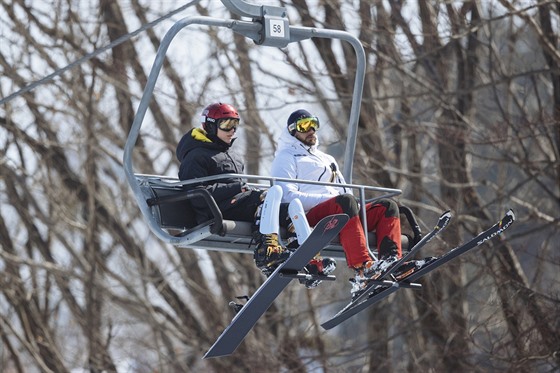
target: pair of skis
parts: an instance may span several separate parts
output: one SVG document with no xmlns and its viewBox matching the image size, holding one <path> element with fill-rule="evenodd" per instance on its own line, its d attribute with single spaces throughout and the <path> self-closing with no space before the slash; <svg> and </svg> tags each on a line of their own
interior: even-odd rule
<svg viewBox="0 0 560 373">
<path fill-rule="evenodd" d="M 409 253 L 383 273 L 376 279 L 368 282 L 364 290 L 357 296 L 345 307 L 333 317 L 321 325 L 324 329 L 328 330 L 332 328 L 390 295 L 401 288 L 421 288 L 421 285 L 413 282 L 455 258 L 479 246 L 483 243 L 499 235 L 509 227 L 515 221 L 515 216 L 512 210 L 508 210 L 506 214 L 500 221 L 467 242 L 451 250 L 444 254 L 429 261 L 423 266 L 414 270 L 410 273 L 397 280 L 394 275 L 395 271 L 415 254 L 424 246 L 447 226 L 451 217 L 449 212 L 444 213 L 439 219 L 435 228 L 412 248 Z"/>
<path fill-rule="evenodd" d="M 304 266 L 339 233 L 349 219 L 348 215 L 340 214 L 327 217 L 321 220 L 300 247 L 283 263 L 276 269 L 259 289 L 252 296 L 243 307 L 238 307 L 238 312 L 230 324 L 206 354 L 204 358 L 224 356 L 232 354 L 265 311 L 266 311 L 291 280 L 310 276 L 300 273 Z M 413 282 L 453 259 L 479 246 L 488 240 L 500 234 L 512 224 L 515 218 L 513 211 L 509 210 L 503 218 L 496 224 L 469 241 L 455 248 L 408 274 L 401 274 L 404 278 L 395 279 L 395 274 L 399 268 L 444 229 L 449 223 L 451 216 L 449 212 L 442 214 L 433 230 L 423 237 L 407 254 L 374 280 L 368 281 L 363 290 L 353 298 L 350 303 L 329 320 L 322 324 L 323 328 L 328 330 L 332 328 L 390 295 L 401 288 L 420 288 L 421 285 Z"/>
<path fill-rule="evenodd" d="M 445 211 L 439 218 L 437 223 L 433 229 L 427 234 L 415 245 L 409 250 L 409 252 L 396 262 L 391 265 L 386 271 L 382 273 L 374 280 L 366 281 L 365 287 L 359 293 L 355 294 L 351 302 L 334 316 L 334 318 L 321 325 L 325 328 L 325 323 L 329 325 L 337 323 L 332 320 L 340 320 L 340 322 L 351 316 L 348 310 L 365 299 L 374 289 L 381 287 L 393 287 L 395 282 L 395 281 L 384 280 L 390 278 L 399 267 L 413 257 L 422 248 L 448 226 L 451 219 L 451 215 L 450 211 Z M 343 319 L 342 319 L 341 315 L 349 316 Z M 326 329 L 329 329 L 337 324 L 330 327 L 326 327 Z"/>
</svg>

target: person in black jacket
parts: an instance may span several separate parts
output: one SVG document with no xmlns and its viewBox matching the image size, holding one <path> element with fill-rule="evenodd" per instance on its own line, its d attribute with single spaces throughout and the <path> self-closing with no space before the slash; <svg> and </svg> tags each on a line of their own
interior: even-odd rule
<svg viewBox="0 0 560 373">
<path fill-rule="evenodd" d="M 244 165 L 240 156 L 232 148 L 240 119 L 238 112 L 232 105 L 221 103 L 215 103 L 206 107 L 202 114 L 202 128 L 193 128 L 184 135 L 177 146 L 176 155 L 180 163 L 179 180 L 187 180 L 222 174 L 243 173 Z M 215 200 L 225 219 L 252 222 L 257 243 L 255 251 L 255 261 L 258 267 L 267 275 L 271 273 L 275 266 L 289 258 L 289 251 L 280 245 L 277 233 L 261 234 L 257 231 L 260 217 L 260 207 L 265 197 L 266 191 L 253 189 L 239 178 L 231 177 L 225 177 L 222 179 L 189 185 L 185 188 L 206 188 Z M 197 213 L 197 219 L 199 223 L 210 219 L 210 213 L 203 200 L 192 200 L 191 204 Z"/>
</svg>

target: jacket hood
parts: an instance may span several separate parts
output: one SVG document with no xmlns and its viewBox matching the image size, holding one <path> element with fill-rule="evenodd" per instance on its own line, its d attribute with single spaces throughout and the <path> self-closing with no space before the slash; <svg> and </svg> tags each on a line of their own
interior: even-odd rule
<svg viewBox="0 0 560 373">
<path fill-rule="evenodd" d="M 316 145 L 308 146 L 304 144 L 294 136 L 291 135 L 286 127 L 282 129 L 280 137 L 278 141 L 278 145 L 275 154 L 276 155 L 283 150 L 287 148 L 294 149 L 294 150 L 303 149 L 310 152 L 310 153 L 314 153 L 317 149 L 319 144 L 319 139 L 318 135 Z"/>
<path fill-rule="evenodd" d="M 180 161 L 192 150 L 201 147 L 209 149 L 214 149 L 218 151 L 227 151 L 233 143 L 235 139 L 234 138 L 230 144 L 225 143 L 218 138 L 212 138 L 203 128 L 193 128 L 182 137 L 177 147 L 176 152 L 177 159 Z"/>
</svg>

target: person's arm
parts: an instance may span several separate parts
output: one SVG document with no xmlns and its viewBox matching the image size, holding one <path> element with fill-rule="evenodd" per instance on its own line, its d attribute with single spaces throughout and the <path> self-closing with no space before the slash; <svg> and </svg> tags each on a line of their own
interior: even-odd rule
<svg viewBox="0 0 560 373">
<path fill-rule="evenodd" d="M 319 193 L 310 193 L 299 191 L 299 184 L 292 182 L 278 182 L 278 185 L 282 187 L 283 193 L 283 202 L 291 202 L 294 198 L 299 198 L 305 211 L 309 210 L 318 204 L 332 197 L 331 195 Z M 293 179 L 306 179 L 305 175 L 299 175 L 295 158 L 288 153 L 280 153 L 275 158 L 272 165 L 272 176 L 277 177 Z"/>
<path fill-rule="evenodd" d="M 214 175 L 208 171 L 215 168 L 213 159 L 204 154 L 201 154 L 193 156 L 187 156 L 181 164 L 179 174 L 179 180 L 189 180 Z M 244 185 L 241 181 L 230 182 L 232 183 L 216 182 L 205 184 L 193 184 L 185 186 L 188 189 L 192 189 L 196 187 L 202 187 L 209 191 L 217 203 L 230 198 L 241 192 Z"/>
</svg>

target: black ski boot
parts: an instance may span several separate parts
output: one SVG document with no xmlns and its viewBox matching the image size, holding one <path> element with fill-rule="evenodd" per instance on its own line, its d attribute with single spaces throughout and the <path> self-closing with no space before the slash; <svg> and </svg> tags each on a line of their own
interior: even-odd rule
<svg viewBox="0 0 560 373">
<path fill-rule="evenodd" d="M 275 232 L 270 234 L 261 234 L 258 240 L 256 248 L 254 252 L 254 258 L 256 266 L 268 277 L 276 268 L 280 264 L 289 258 L 290 254 L 290 251 L 281 246 L 278 239 L 278 236 Z"/>
<path fill-rule="evenodd" d="M 319 256 L 315 256 L 304 268 L 304 270 L 307 274 L 327 276 L 333 272 L 336 268 L 336 261 L 332 258 L 323 258 Z M 309 289 L 317 287 L 323 280 L 318 279 L 304 280 L 300 279 L 299 282 Z"/>
</svg>

